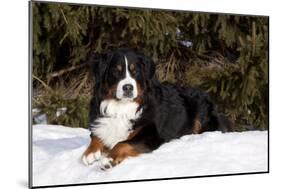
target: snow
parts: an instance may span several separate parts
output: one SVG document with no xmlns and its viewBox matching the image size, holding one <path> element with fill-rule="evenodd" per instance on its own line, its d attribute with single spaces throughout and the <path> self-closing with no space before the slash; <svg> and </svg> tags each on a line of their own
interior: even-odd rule
<svg viewBox="0 0 281 189">
<path fill-rule="evenodd" d="M 185 39 L 183 35 L 183 34 L 179 28 L 176 28 L 176 33 L 177 41 L 182 45 L 188 48 L 191 48 L 193 45 L 193 41 L 192 43 L 189 39 Z M 168 36 L 171 34 L 169 32 L 165 32 L 165 35 Z"/>
<path fill-rule="evenodd" d="M 188 48 L 189 48 L 193 46 L 193 43 L 190 41 L 186 40 L 182 40 L 178 42 L 181 42 L 179 43 Z"/>
<path fill-rule="evenodd" d="M 147 154 L 143 154 L 137 157 L 129 158 L 110 170 L 104 171 L 100 169 L 100 163 L 96 162 L 90 166 L 85 166 L 81 160 L 81 156 L 90 141 L 90 131 L 80 128 L 71 128 L 62 126 L 50 125 L 33 125 L 33 186 L 58 185 L 66 184 L 89 183 L 131 180 L 195 176 L 222 174 L 261 172 L 267 171 L 268 151 L 267 139 L 268 135 L 267 131 L 255 131 L 226 133 L 216 132 L 208 132 L 198 135 L 188 135 L 172 141 L 163 145 L 158 149 L 151 153 Z"/>
</svg>

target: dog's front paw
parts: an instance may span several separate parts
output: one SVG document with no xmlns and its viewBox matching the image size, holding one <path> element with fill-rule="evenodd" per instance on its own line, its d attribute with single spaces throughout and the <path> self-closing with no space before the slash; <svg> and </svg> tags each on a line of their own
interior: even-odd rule
<svg viewBox="0 0 281 189">
<path fill-rule="evenodd" d="M 100 162 L 100 166 L 101 170 L 108 170 L 115 166 L 115 164 L 112 158 L 104 157 L 102 158 L 101 158 Z"/>
<path fill-rule="evenodd" d="M 82 162 L 87 166 L 92 164 L 96 161 L 100 160 L 101 156 L 101 152 L 99 149 L 98 151 L 89 153 L 90 154 L 84 154 L 82 157 Z"/>
</svg>

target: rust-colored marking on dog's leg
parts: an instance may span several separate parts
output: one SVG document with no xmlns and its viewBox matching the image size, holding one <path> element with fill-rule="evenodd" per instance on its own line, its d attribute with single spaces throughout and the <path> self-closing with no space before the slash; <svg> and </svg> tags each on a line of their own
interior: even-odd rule
<svg viewBox="0 0 281 189">
<path fill-rule="evenodd" d="M 133 157 L 138 156 L 141 152 L 138 151 L 133 145 L 126 143 L 119 143 L 110 151 L 109 156 L 110 157 L 114 160 L 113 161 L 112 165 L 114 166 L 120 163 L 125 159 L 130 156 Z"/>
<path fill-rule="evenodd" d="M 86 150 L 83 154 L 82 157 L 82 161 L 85 165 L 89 165 L 93 163 L 95 161 L 100 159 L 101 158 L 101 154 L 105 147 L 101 140 L 97 137 L 93 136 L 91 142 Z"/>
<path fill-rule="evenodd" d="M 103 143 L 102 143 L 101 139 L 100 139 L 97 137 L 93 136 L 91 140 L 91 142 L 86 150 L 86 151 L 82 154 L 86 156 L 99 150 L 102 151 L 104 147 Z"/>
</svg>

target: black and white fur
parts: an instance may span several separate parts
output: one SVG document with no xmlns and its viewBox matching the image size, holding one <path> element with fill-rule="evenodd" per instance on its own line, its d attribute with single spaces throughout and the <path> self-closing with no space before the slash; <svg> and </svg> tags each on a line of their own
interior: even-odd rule
<svg viewBox="0 0 281 189">
<path fill-rule="evenodd" d="M 179 87 L 168 83 L 162 84 L 158 81 L 155 75 L 155 67 L 153 61 L 143 54 L 130 49 L 118 49 L 95 57 L 90 61 L 94 66 L 95 78 L 96 82 L 90 108 L 90 124 L 91 137 L 98 137 L 109 150 L 115 150 L 115 147 L 121 144 L 127 144 L 138 152 L 138 154 L 150 152 L 156 149 L 162 144 L 176 138 L 189 134 L 199 134 L 206 131 L 212 131 L 219 130 L 224 132 L 232 130 L 232 123 L 222 114 L 217 113 L 214 105 L 207 94 L 199 89 Z M 109 164 L 113 159 L 107 153 L 103 153 L 98 150 L 82 156 L 83 162 L 88 165 L 99 159 L 103 166 Z M 133 138 L 128 138 L 132 132 L 136 132 Z"/>
</svg>

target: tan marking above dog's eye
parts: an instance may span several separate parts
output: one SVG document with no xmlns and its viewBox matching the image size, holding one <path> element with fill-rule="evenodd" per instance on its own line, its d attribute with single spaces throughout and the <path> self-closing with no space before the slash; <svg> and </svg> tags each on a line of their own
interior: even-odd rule
<svg viewBox="0 0 281 189">
<path fill-rule="evenodd" d="M 132 71 L 136 70 L 135 69 L 135 65 L 134 64 L 130 64 L 129 69 Z"/>
<path fill-rule="evenodd" d="M 122 71 L 122 68 L 121 64 L 118 64 L 117 67 L 118 70 L 121 71 Z"/>
</svg>

